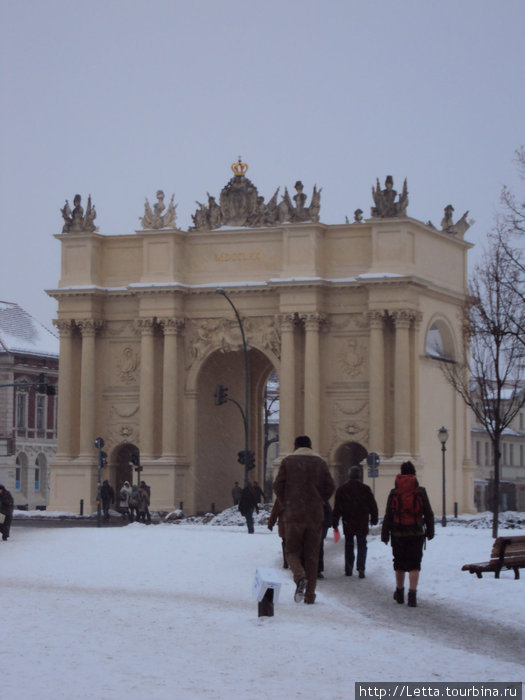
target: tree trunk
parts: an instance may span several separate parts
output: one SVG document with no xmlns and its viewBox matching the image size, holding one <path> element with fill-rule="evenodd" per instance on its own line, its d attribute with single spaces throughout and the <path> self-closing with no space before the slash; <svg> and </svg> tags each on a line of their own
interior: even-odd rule
<svg viewBox="0 0 525 700">
<path fill-rule="evenodd" d="M 498 537 L 499 504 L 500 488 L 500 436 L 495 437 L 493 445 L 494 449 L 494 480 L 493 503 L 493 519 L 492 534 L 494 538 Z"/>
</svg>

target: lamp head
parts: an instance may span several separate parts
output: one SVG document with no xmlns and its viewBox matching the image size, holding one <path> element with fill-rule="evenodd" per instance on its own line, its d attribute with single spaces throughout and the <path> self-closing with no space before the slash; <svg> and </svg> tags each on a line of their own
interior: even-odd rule
<svg viewBox="0 0 525 700">
<path fill-rule="evenodd" d="M 441 427 L 438 431 L 438 438 L 442 445 L 444 446 L 447 441 L 449 436 L 448 431 L 445 427 Z"/>
</svg>

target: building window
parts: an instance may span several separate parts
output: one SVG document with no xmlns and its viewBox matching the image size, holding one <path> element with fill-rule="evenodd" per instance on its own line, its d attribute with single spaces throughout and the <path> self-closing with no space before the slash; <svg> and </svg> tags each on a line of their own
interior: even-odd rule
<svg viewBox="0 0 525 700">
<path fill-rule="evenodd" d="M 27 398 L 27 394 L 19 392 L 16 396 L 16 428 L 25 428 L 27 424 L 26 412 Z"/>
<path fill-rule="evenodd" d="M 481 445 L 480 441 L 476 441 L 476 464 L 477 466 L 481 466 Z"/>
<path fill-rule="evenodd" d="M 509 447 L 509 466 L 513 466 L 514 464 L 514 444 L 510 444 Z"/>
<path fill-rule="evenodd" d="M 37 466 L 35 469 L 34 489 L 35 491 L 39 491 L 40 489 L 40 470 Z"/>
<path fill-rule="evenodd" d="M 485 442 L 485 466 L 489 466 L 490 465 L 489 452 L 489 443 L 487 442 Z"/>
<path fill-rule="evenodd" d="M 20 490 L 21 486 L 21 471 L 20 467 L 16 467 L 15 474 L 15 490 Z"/>
<path fill-rule="evenodd" d="M 508 444 L 504 443 L 503 444 L 502 464 L 502 465 L 506 465 L 508 464 L 507 459 L 507 445 Z"/>
<path fill-rule="evenodd" d="M 41 395 L 36 395 L 36 428 L 38 432 L 38 437 L 44 437 L 44 433 L 46 426 L 46 415 L 45 396 Z"/>
</svg>

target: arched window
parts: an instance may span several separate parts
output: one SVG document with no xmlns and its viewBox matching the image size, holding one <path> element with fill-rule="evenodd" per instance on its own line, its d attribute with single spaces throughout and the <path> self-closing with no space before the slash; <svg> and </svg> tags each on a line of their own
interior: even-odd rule
<svg viewBox="0 0 525 700">
<path fill-rule="evenodd" d="M 428 356 L 436 359 L 454 361 L 455 357 L 454 343 L 453 336 L 448 325 L 443 320 L 436 320 L 431 324 L 427 333 L 425 351 Z"/>
</svg>

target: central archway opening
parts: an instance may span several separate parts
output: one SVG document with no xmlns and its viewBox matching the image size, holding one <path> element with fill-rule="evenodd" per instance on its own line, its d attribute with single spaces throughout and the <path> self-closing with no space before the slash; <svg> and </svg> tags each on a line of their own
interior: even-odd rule
<svg viewBox="0 0 525 700">
<path fill-rule="evenodd" d="M 244 423 L 240 408 L 245 412 L 245 384 L 244 355 L 242 349 L 231 351 L 215 351 L 204 362 L 197 381 L 197 421 L 195 453 L 195 500 L 197 512 L 218 511 L 233 505 L 232 490 L 235 481 L 244 486 L 245 474 L 244 465 L 239 462 L 239 453 L 244 451 L 245 442 Z M 249 449 L 255 453 L 255 468 L 249 472 L 249 481 L 256 481 L 261 485 L 264 480 L 263 447 L 264 443 L 264 392 L 267 380 L 273 369 L 272 363 L 261 351 L 252 348 L 248 350 L 250 402 L 248 413 L 249 431 Z M 216 405 L 215 395 L 218 384 L 227 388 L 227 401 L 221 405 Z"/>
</svg>

